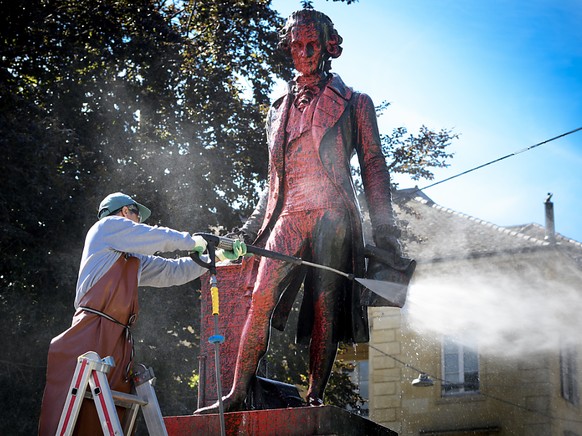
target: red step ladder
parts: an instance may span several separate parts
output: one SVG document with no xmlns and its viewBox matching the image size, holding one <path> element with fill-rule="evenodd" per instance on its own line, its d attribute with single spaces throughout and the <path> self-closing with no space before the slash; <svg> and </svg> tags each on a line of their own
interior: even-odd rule
<svg viewBox="0 0 582 436">
<path fill-rule="evenodd" d="M 115 364 L 113 357 L 109 356 L 102 359 L 97 353 L 90 351 L 78 357 L 76 368 L 65 403 L 56 434 L 59 436 L 72 435 L 84 397 L 94 400 L 104 435 L 131 435 L 140 407 L 142 411 L 150 436 L 167 436 L 167 432 L 153 386 L 155 379 L 152 368 L 147 369 L 143 366 L 143 371 L 135 373 L 133 377 L 136 394 L 128 394 L 111 390 L 107 378 L 107 373 Z M 125 414 L 124 425 L 121 425 L 115 405 L 129 409 Z M 90 390 L 86 390 L 89 384 Z"/>
</svg>

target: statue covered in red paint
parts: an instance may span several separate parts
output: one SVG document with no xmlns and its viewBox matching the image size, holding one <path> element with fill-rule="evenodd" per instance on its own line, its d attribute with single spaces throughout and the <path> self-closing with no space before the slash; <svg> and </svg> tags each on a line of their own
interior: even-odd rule
<svg viewBox="0 0 582 436">
<path fill-rule="evenodd" d="M 302 10 L 292 14 L 281 32 L 280 47 L 292 57 L 297 74 L 284 95 L 274 101 L 267 118 L 267 134 L 270 159 L 268 189 L 242 230 L 247 242 L 363 277 L 365 268 L 362 222 L 350 170 L 350 159 L 357 153 L 376 246 L 386 250 L 398 258 L 401 254 L 392 206 L 389 174 L 381 148 L 374 106 L 370 97 L 347 87 L 339 76 L 330 72 L 332 59 L 340 56 L 342 39 L 327 16 L 314 10 Z M 244 400 L 260 359 L 266 354 L 271 325 L 282 330 L 300 287 L 304 283 L 304 293 L 298 325 L 297 340 L 308 341 L 310 355 L 307 403 L 314 406 L 323 404 L 323 396 L 340 341 L 349 343 L 368 342 L 369 336 L 366 307 L 362 305 L 359 286 L 332 272 L 261 258 L 253 290 L 251 306 L 242 333 L 232 389 L 223 401 L 225 411 L 237 410 Z M 216 403 L 195 413 L 215 413 L 219 408 Z"/>
</svg>

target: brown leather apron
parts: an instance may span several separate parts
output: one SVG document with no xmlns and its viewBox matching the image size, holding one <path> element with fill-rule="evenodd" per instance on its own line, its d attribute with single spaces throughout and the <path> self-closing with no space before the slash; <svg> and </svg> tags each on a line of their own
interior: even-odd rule
<svg viewBox="0 0 582 436">
<path fill-rule="evenodd" d="M 138 258 L 122 255 L 105 275 L 83 296 L 79 308 L 74 315 L 71 327 L 52 340 L 49 348 L 47 366 L 47 376 L 39 424 L 39 434 L 54 436 L 56 432 L 60 418 L 79 356 L 89 351 L 94 351 L 102 357 L 114 356 L 116 366 L 111 369 L 108 375 L 109 384 L 112 390 L 128 393 L 132 385 L 127 379 L 127 370 L 132 358 L 132 341 L 128 326 L 136 320 L 138 311 L 138 296 L 137 289 L 139 262 Z M 102 435 L 102 430 L 93 401 L 85 399 L 80 412 L 75 429 L 75 434 L 90 435 Z M 85 307 L 101 312 L 118 321 L 119 324 L 101 315 L 81 309 Z M 121 420 L 124 410 L 117 409 Z"/>
</svg>

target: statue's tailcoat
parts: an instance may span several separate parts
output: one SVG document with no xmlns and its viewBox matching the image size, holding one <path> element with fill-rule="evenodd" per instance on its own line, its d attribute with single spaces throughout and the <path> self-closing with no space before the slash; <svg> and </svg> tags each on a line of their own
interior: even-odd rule
<svg viewBox="0 0 582 436">
<path fill-rule="evenodd" d="M 312 125 L 312 133 L 326 177 L 322 177 L 322 190 L 328 184 L 333 184 L 340 193 L 350 216 L 352 243 L 351 263 L 345 266 L 345 272 L 352 273 L 357 277 L 363 277 L 365 270 L 364 246 L 361 217 L 350 169 L 350 161 L 355 152 L 358 157 L 365 194 L 373 229 L 394 228 L 394 218 L 391 198 L 390 177 L 381 148 L 374 104 L 367 94 L 355 92 L 344 84 L 340 77 L 334 74 L 322 91 L 316 104 Z M 261 245 L 265 243 L 282 207 L 285 171 L 286 123 L 293 94 L 289 92 L 273 103 L 267 118 L 267 136 L 269 151 L 269 181 L 265 196 L 245 226 L 249 229 L 258 229 L 256 244 Z M 340 330 L 338 339 L 345 342 L 367 342 L 369 338 L 367 313 L 366 308 L 360 304 L 360 286 L 356 282 L 347 283 L 344 296 L 347 303 L 342 310 L 339 321 Z M 272 326 L 283 329 L 290 308 L 300 286 L 301 281 L 295 280 L 284 292 L 272 318 Z M 311 311 L 302 309 L 299 322 L 298 339 L 302 339 L 303 333 L 310 331 L 311 320 L 304 317 Z"/>
</svg>

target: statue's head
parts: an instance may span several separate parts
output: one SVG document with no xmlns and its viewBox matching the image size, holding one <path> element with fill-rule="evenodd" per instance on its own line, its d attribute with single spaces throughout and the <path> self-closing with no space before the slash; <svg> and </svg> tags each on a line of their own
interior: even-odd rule
<svg viewBox="0 0 582 436">
<path fill-rule="evenodd" d="M 279 47 L 287 54 L 293 57 L 295 67 L 299 70 L 296 57 L 292 50 L 292 46 L 295 40 L 300 39 L 304 41 L 309 41 L 311 33 L 317 35 L 321 57 L 320 56 L 318 70 L 328 72 L 331 68 L 331 58 L 336 58 L 340 56 L 342 51 L 341 44 L 343 40 L 334 27 L 333 23 L 329 17 L 322 13 L 311 9 L 303 9 L 292 13 L 279 35 L 280 36 Z"/>
</svg>

